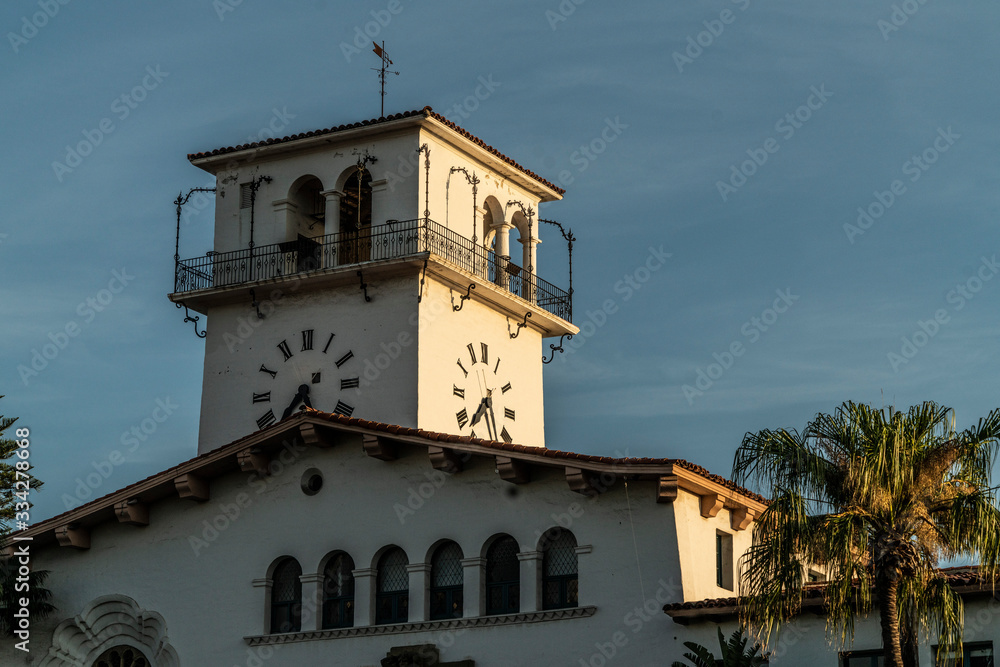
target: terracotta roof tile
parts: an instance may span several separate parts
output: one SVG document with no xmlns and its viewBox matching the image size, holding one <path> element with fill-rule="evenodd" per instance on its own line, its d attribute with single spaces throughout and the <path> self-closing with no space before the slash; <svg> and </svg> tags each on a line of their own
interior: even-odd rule
<svg viewBox="0 0 1000 667">
<path fill-rule="evenodd" d="M 417 116 L 431 117 L 524 174 L 563 195 L 565 190 L 527 169 L 506 155 L 440 114 L 434 112 L 430 106 L 426 106 L 422 109 L 407 111 L 378 118 L 290 135 L 279 138 L 272 138 L 259 142 L 218 148 L 210 151 L 188 154 L 188 159 L 192 161 L 197 159 L 221 155 L 268 145 L 280 144 L 316 136 L 326 135 L 367 126 L 375 125 L 405 118 Z"/>
<path fill-rule="evenodd" d="M 977 566 L 961 566 L 959 567 L 941 568 L 937 571 L 953 586 L 976 586 L 989 584 L 987 577 L 981 574 Z M 740 598 L 736 597 L 727 597 L 667 604 L 662 607 L 665 613 L 688 610 L 733 608 L 739 606 Z M 821 582 L 804 585 L 804 599 L 811 600 L 823 598 L 826 584 Z"/>
<path fill-rule="evenodd" d="M 258 432 L 251 433 L 228 444 L 197 456 L 77 507 L 33 525 L 29 530 L 40 524 L 58 525 L 61 519 L 84 508 L 101 509 L 112 495 L 124 494 L 158 478 L 166 480 L 170 478 L 172 473 L 200 460 L 205 460 L 218 455 L 221 449 L 236 453 L 245 442 L 259 438 L 259 434 L 283 429 L 296 420 L 303 421 L 307 418 L 316 418 L 350 427 L 358 427 L 377 433 L 385 433 L 405 437 L 416 437 L 431 441 L 470 444 L 503 452 L 527 454 L 554 459 L 627 466 L 632 465 L 668 465 L 684 468 L 753 500 L 766 504 L 767 499 L 741 487 L 721 476 L 713 474 L 706 469 L 681 459 L 657 458 L 617 458 L 582 454 L 538 447 L 504 443 L 377 422 L 309 409 L 305 409 Z"/>
</svg>

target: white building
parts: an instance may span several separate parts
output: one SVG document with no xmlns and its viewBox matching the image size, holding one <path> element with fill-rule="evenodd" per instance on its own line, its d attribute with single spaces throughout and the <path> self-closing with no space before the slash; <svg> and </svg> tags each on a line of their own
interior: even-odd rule
<svg viewBox="0 0 1000 667">
<path fill-rule="evenodd" d="M 543 341 L 573 334 L 570 294 L 538 278 L 539 202 L 559 200 L 563 191 L 428 109 L 188 157 L 217 178 L 215 253 L 178 263 L 172 300 L 208 317 L 198 456 L 182 464 L 30 528 L 34 568 L 48 570 L 57 614 L 31 625 L 30 655 L 6 640 L 0 646 L 1 664 L 133 666 L 138 665 L 665 665 L 681 656 L 686 639 L 714 645 L 715 620 L 731 628 L 737 557 L 750 545 L 752 520 L 765 508 L 764 499 L 684 460 L 594 457 L 545 448 L 542 397 Z M 837 653 L 825 643 L 821 618 L 808 619 L 794 646 L 772 658 L 772 663 L 836 665 Z M 874 623 L 862 626 L 858 640 L 879 646 Z M 627 436 L 607 449 L 628 448 Z"/>
</svg>

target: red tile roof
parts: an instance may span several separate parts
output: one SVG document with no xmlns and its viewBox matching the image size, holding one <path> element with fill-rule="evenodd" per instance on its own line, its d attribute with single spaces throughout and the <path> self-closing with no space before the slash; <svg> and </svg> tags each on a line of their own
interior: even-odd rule
<svg viewBox="0 0 1000 667">
<path fill-rule="evenodd" d="M 452 130 L 531 178 L 563 195 L 565 190 L 527 169 L 498 150 L 433 110 L 429 105 L 420 110 L 413 110 L 373 119 L 290 135 L 280 138 L 271 138 L 264 141 L 220 148 L 209 151 L 189 154 L 187 159 L 192 160 L 231 153 L 263 146 L 285 143 L 306 138 L 326 135 L 367 126 L 376 125 L 409 117 L 420 116 L 433 118 Z"/>
<path fill-rule="evenodd" d="M 59 526 L 89 517 L 98 521 L 102 512 L 110 513 L 114 502 L 119 502 L 141 492 L 162 498 L 165 494 L 156 492 L 164 485 L 173 485 L 173 479 L 181 474 L 197 471 L 201 475 L 203 469 L 219 471 L 225 469 L 227 460 L 235 465 L 236 453 L 269 437 L 280 438 L 280 434 L 297 428 L 301 423 L 316 423 L 316 419 L 356 432 L 377 434 L 381 433 L 408 439 L 408 444 L 436 443 L 466 445 L 476 449 L 495 451 L 535 465 L 546 465 L 541 459 L 607 467 L 616 474 L 650 474 L 644 467 L 654 467 L 653 474 L 668 473 L 674 468 L 682 468 L 756 502 L 766 504 L 767 500 L 702 467 L 681 459 L 657 458 L 619 458 L 589 455 L 537 447 L 503 443 L 376 422 L 309 409 L 305 409 L 261 431 L 255 432 L 75 508 L 30 526 L 26 531 L 18 531 L 37 536 L 49 533 Z M 654 469 L 661 466 L 665 468 L 661 472 Z"/>
<path fill-rule="evenodd" d="M 667 604 L 663 606 L 663 611 L 669 615 L 673 612 L 704 610 L 704 616 L 709 616 L 736 612 L 741 598 L 735 597 L 727 597 Z M 942 568 L 938 570 L 953 588 L 978 588 L 988 585 L 988 579 L 974 566 L 961 566 L 963 567 Z M 804 602 L 815 601 L 821 601 L 824 596 L 826 583 L 819 582 L 805 585 L 803 594 Z M 698 618 L 698 614 L 683 614 L 688 618 Z"/>
</svg>

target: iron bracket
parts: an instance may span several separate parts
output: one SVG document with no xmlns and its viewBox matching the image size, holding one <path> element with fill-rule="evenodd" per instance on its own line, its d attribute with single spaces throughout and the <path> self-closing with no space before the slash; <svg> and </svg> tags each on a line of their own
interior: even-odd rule
<svg viewBox="0 0 1000 667">
<path fill-rule="evenodd" d="M 364 280 L 362 271 L 358 269 L 357 274 L 360 281 L 360 288 L 364 293 L 364 298 L 366 302 L 371 302 L 371 298 L 367 292 L 367 284 Z"/>
<path fill-rule="evenodd" d="M 543 356 L 542 360 L 543 364 L 551 363 L 554 359 L 556 352 L 564 353 L 563 342 L 564 339 L 569 340 L 573 340 L 573 334 L 563 334 L 560 338 L 558 346 L 554 344 L 549 344 L 551 352 L 551 356 L 547 359 Z"/>
<path fill-rule="evenodd" d="M 179 309 L 183 307 L 185 311 L 185 317 L 184 322 L 193 322 L 196 336 L 200 338 L 206 338 L 208 332 L 204 331 L 198 332 L 198 326 L 199 316 L 191 316 L 188 307 L 182 302 L 176 302 L 175 306 Z"/>
<path fill-rule="evenodd" d="M 251 288 L 249 292 L 251 299 L 251 305 L 255 308 L 258 319 L 264 319 L 265 317 L 261 312 L 259 308 L 259 303 L 256 299 L 255 290 Z"/>
<path fill-rule="evenodd" d="M 419 290 L 418 297 L 418 304 L 422 302 L 422 298 L 423 294 L 427 268 L 428 262 L 427 258 L 424 261 L 421 277 Z"/>
<path fill-rule="evenodd" d="M 475 289 L 475 284 L 470 284 L 467 290 L 467 294 L 460 297 L 460 302 L 458 306 L 453 306 L 453 311 L 458 312 L 462 310 L 465 301 L 471 298 L 471 291 Z"/>
<path fill-rule="evenodd" d="M 511 339 L 517 338 L 519 334 L 521 329 L 527 327 L 527 320 L 533 315 L 530 311 L 525 313 L 524 318 L 522 323 L 517 323 L 517 328 L 515 332 L 509 335 Z"/>
</svg>

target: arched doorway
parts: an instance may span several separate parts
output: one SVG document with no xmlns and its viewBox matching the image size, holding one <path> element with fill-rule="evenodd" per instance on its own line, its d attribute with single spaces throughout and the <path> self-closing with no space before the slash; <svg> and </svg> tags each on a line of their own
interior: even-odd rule
<svg viewBox="0 0 1000 667">
<path fill-rule="evenodd" d="M 340 223 L 341 235 L 340 264 L 367 261 L 371 259 L 372 239 L 371 233 L 372 217 L 372 190 L 371 185 L 372 177 L 366 168 L 354 172 L 346 181 L 340 201 Z"/>
</svg>

